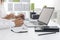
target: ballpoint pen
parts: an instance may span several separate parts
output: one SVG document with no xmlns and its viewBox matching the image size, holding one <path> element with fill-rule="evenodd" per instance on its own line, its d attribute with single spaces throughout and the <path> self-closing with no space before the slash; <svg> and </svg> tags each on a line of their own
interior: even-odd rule
<svg viewBox="0 0 60 40">
<path fill-rule="evenodd" d="M 52 32 L 50 33 L 38 34 L 38 36 L 48 35 L 51 34 L 55 34 L 57 32 Z"/>
</svg>

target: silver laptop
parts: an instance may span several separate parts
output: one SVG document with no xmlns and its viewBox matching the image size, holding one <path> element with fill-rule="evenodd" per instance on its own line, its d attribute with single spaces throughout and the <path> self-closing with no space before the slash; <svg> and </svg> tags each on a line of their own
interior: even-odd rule
<svg viewBox="0 0 60 40">
<path fill-rule="evenodd" d="M 33 22 L 33 24 L 38 25 L 47 25 L 48 24 L 51 17 L 54 11 L 54 7 L 47 7 L 43 8 L 39 17 L 38 22 Z"/>
</svg>

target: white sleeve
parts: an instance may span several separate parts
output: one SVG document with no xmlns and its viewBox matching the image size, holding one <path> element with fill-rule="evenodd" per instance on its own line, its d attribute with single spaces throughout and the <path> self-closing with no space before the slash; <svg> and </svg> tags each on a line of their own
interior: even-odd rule
<svg viewBox="0 0 60 40">
<path fill-rule="evenodd" d="M 0 18 L 4 18 L 7 14 L 5 9 L 3 5 L 0 5 Z"/>
<path fill-rule="evenodd" d="M 0 19 L 0 29 L 5 28 L 10 28 L 15 26 L 15 23 L 9 20 L 4 19 Z"/>
<path fill-rule="evenodd" d="M 15 25 L 16 24 L 12 21 L 10 21 L 7 23 L 10 28 L 14 27 Z"/>
<path fill-rule="evenodd" d="M 11 21 L 10 21 L 8 25 L 9 25 L 10 29 L 11 28 L 15 26 L 15 23 Z"/>
</svg>

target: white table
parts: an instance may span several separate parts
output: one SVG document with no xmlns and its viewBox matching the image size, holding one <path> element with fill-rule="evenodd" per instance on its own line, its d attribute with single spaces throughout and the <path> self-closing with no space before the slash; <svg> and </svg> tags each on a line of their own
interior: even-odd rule
<svg viewBox="0 0 60 40">
<path fill-rule="evenodd" d="M 28 28 L 28 32 L 26 33 L 15 33 L 10 31 L 10 29 L 0 30 L 0 40 L 60 40 L 60 32 L 55 34 L 47 35 L 42 36 L 38 36 L 38 34 L 34 32 L 34 28 Z M 59 27 L 60 29 L 60 26 L 57 24 L 53 22 L 49 22 L 48 26 L 49 24 L 50 26 L 52 25 L 56 26 L 55 25 Z"/>
</svg>

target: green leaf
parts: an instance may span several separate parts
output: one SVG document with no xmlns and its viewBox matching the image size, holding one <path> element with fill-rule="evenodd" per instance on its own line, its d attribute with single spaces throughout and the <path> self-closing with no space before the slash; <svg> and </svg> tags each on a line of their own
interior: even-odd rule
<svg viewBox="0 0 60 40">
<path fill-rule="evenodd" d="M 34 10 L 35 7 L 33 6 L 35 6 L 34 3 L 31 3 L 31 8 L 30 6 L 31 10 Z"/>
</svg>

